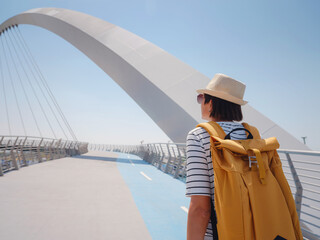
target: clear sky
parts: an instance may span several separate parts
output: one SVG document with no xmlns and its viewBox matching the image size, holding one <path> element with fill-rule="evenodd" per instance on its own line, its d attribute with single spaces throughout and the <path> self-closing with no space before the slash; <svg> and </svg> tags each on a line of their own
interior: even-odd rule
<svg viewBox="0 0 320 240">
<path fill-rule="evenodd" d="M 215 73 L 222 72 L 247 84 L 245 98 L 253 107 L 271 119 L 301 141 L 301 136 L 307 136 L 307 144 L 311 149 L 320 150 L 319 104 L 320 74 L 320 1 L 316 0 L 299 1 L 295 0 L 271 0 L 267 1 L 247 0 L 242 1 L 234 0 L 203 0 L 199 1 L 189 0 L 92 0 L 88 1 L 80 0 L 12 0 L 2 1 L 0 11 L 0 22 L 29 9 L 41 7 L 53 7 L 66 8 L 83 12 L 108 21 L 140 36 L 162 48 L 211 78 Z M 20 28 L 40 67 L 77 136 L 81 140 L 96 143 L 139 143 L 142 139 L 146 142 L 168 142 L 168 138 L 138 106 L 101 70 L 83 54 L 61 38 L 43 29 L 33 26 L 21 25 Z M 0 134 L 7 134 L 3 119 L 1 123 Z M 31 129 L 29 135 L 36 135 Z M 19 134 L 18 127 L 15 132 Z"/>
</svg>

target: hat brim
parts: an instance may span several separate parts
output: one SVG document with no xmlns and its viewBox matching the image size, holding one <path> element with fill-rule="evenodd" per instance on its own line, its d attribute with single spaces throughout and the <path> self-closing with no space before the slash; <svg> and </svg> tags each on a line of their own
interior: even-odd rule
<svg viewBox="0 0 320 240">
<path fill-rule="evenodd" d="M 199 89 L 198 88 L 197 93 L 202 94 L 208 94 L 208 95 L 223 99 L 224 100 L 240 105 L 244 105 L 248 103 L 248 102 L 243 100 L 230 95 L 222 92 L 210 90 L 208 89 Z"/>
</svg>

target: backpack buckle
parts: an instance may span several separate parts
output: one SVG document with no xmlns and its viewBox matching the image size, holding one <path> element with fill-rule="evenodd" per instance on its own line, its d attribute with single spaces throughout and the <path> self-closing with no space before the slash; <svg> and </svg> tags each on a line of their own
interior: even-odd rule
<svg viewBox="0 0 320 240">
<path fill-rule="evenodd" d="M 253 167 L 252 166 L 252 163 L 259 163 L 257 162 L 256 158 L 257 160 L 256 156 L 248 156 L 249 160 L 249 168 Z M 255 159 L 254 161 L 250 159 Z"/>
</svg>

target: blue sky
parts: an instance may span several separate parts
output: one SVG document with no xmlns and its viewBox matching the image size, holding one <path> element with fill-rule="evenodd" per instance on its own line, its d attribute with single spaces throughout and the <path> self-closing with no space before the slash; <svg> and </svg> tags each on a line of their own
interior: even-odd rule
<svg viewBox="0 0 320 240">
<path fill-rule="evenodd" d="M 301 141 L 301 136 L 307 136 L 307 143 L 313 150 L 320 150 L 319 106 L 320 72 L 320 2 L 316 0 L 300 1 L 293 0 L 269 1 L 246 0 L 242 1 L 218 1 L 164 0 L 110 1 L 106 0 L 76 1 L 53 0 L 33 1 L 11 0 L 2 3 L 0 10 L 0 22 L 4 21 L 12 16 L 33 8 L 44 7 L 53 7 L 66 8 L 83 12 L 108 21 L 140 36 L 162 48 L 211 78 L 216 72 L 222 72 L 247 84 L 245 98 L 253 107 L 274 121 Z M 169 140 L 144 112 L 101 70 L 79 51 L 59 37 L 43 29 L 33 26 L 21 25 L 20 28 L 40 67 L 70 123 L 79 139 L 95 143 L 137 143 L 143 140 L 147 142 L 165 142 Z M 6 130 L 1 119 L 0 134 L 6 134 Z M 17 126 L 16 132 L 20 133 Z"/>
</svg>

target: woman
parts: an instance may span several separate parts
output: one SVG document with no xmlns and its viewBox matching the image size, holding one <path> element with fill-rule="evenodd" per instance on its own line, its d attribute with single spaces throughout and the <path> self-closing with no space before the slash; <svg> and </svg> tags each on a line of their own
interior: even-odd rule
<svg viewBox="0 0 320 240">
<path fill-rule="evenodd" d="M 214 204 L 214 176 L 210 148 L 210 135 L 202 128 L 198 127 L 189 132 L 187 139 L 187 167 L 186 190 L 186 196 L 191 197 L 188 215 L 187 234 L 187 240 L 217 239 L 216 225 L 211 223 L 210 217 L 212 212 L 211 209 Z M 243 99 L 245 88 L 244 84 L 223 74 L 216 74 L 205 89 L 196 90 L 199 94 L 197 98 L 198 102 L 201 106 L 202 119 L 217 122 L 227 134 L 232 130 L 236 128 L 244 128 L 239 122 L 243 119 L 242 115 L 241 106 L 247 103 Z M 246 139 L 246 134 L 244 130 L 231 133 L 231 139 Z"/>
</svg>

